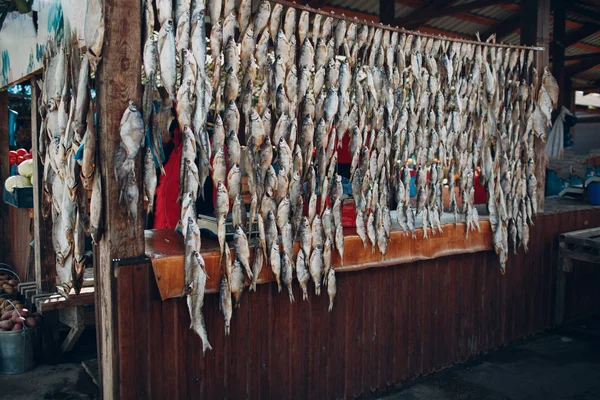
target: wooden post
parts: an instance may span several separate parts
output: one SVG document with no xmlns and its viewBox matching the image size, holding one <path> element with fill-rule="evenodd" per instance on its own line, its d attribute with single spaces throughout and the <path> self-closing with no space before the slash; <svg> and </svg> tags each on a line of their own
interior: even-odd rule
<svg viewBox="0 0 600 400">
<path fill-rule="evenodd" d="M 102 58 L 96 78 L 99 149 L 99 161 L 102 175 L 104 224 L 104 233 L 94 255 L 95 277 L 96 314 L 101 380 L 101 397 L 105 399 L 116 399 L 120 397 L 119 342 L 116 332 L 119 319 L 117 311 L 117 284 L 118 264 L 115 260 L 133 257 L 139 257 L 144 254 L 143 205 L 141 162 L 142 152 L 140 151 L 135 160 L 135 171 L 139 188 L 138 212 L 135 221 L 128 216 L 125 205 L 119 204 L 119 191 L 114 169 L 114 154 L 120 143 L 119 127 L 121 118 L 128 105 L 128 101 L 133 100 L 140 108 L 142 91 L 141 83 L 142 25 L 142 2 L 134 0 L 104 0 L 105 33 Z"/>
<path fill-rule="evenodd" d="M 395 0 L 379 0 L 380 8 L 380 22 L 384 24 L 393 24 L 395 19 Z"/>
<path fill-rule="evenodd" d="M 559 256 L 557 266 L 557 268 L 555 302 L 555 311 L 554 326 L 562 325 L 564 319 L 566 295 L 566 272 L 572 272 L 572 260 L 566 257 L 566 249 L 567 250 L 565 241 L 563 237 L 559 237 Z"/>
<path fill-rule="evenodd" d="M 552 4 L 554 12 L 553 27 L 552 56 L 553 54 L 552 67 L 552 72 L 557 81 L 560 91 L 557 113 L 559 112 L 561 107 L 566 104 L 569 97 L 569 94 L 565 85 L 566 79 L 569 79 L 565 75 L 565 50 L 566 28 L 566 7 L 565 0 L 555 0 Z"/>
<path fill-rule="evenodd" d="M 56 268 L 54 250 L 52 243 L 52 223 L 50 218 L 44 220 L 42 213 L 43 186 L 42 182 L 43 174 L 43 167 L 39 155 L 39 129 L 40 125 L 39 121 L 38 100 L 40 93 L 36 83 L 35 76 L 30 82 L 32 90 L 31 101 L 31 116 L 32 138 L 33 160 L 33 177 L 34 185 L 33 189 L 34 205 L 34 228 L 33 232 L 34 242 L 35 274 L 36 286 L 39 292 L 52 292 L 55 290 L 56 277 Z"/>
<path fill-rule="evenodd" d="M 550 0 L 525 0 L 520 4 L 521 14 L 521 44 L 526 45 L 544 46 L 545 50 L 535 52 L 534 65 L 540 75 L 549 62 L 549 34 L 550 12 Z M 541 213 L 544 209 L 546 168 L 548 161 L 545 152 L 546 143 L 536 137 L 535 142 L 535 175 L 537 179 L 537 212 Z"/>
<path fill-rule="evenodd" d="M 8 92 L 6 91 L 0 93 L 0 183 L 2 186 L 0 189 L 3 193 L 4 187 L 4 182 L 9 175 L 9 171 L 10 167 L 8 154 L 9 150 L 8 123 Z M 2 201 L 0 201 L 0 248 L 2 251 L 0 254 L 0 262 L 11 263 L 10 252 L 9 237 L 8 214 L 8 206 Z"/>
</svg>

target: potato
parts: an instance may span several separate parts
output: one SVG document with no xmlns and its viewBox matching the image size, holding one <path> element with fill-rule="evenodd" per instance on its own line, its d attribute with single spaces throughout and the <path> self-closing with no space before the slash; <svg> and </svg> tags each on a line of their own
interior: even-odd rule
<svg viewBox="0 0 600 400">
<path fill-rule="evenodd" d="M 31 328 L 36 326 L 36 322 L 35 318 L 31 317 L 27 317 L 25 320 L 25 324 L 26 326 Z"/>
<path fill-rule="evenodd" d="M 9 320 L 12 316 L 12 312 L 8 311 L 4 313 L 3 312 L 1 319 L 0 317 L 0 321 Z"/>
<path fill-rule="evenodd" d="M 19 323 L 13 326 L 12 331 L 19 331 L 23 329 L 23 325 Z"/>
<path fill-rule="evenodd" d="M 5 303 L 6 300 L 4 298 L 0 298 L 0 306 L 4 303 Z"/>
<path fill-rule="evenodd" d="M 15 324 L 10 320 L 5 320 L 7 321 L 0 321 L 0 329 L 2 329 L 11 330 Z"/>
<path fill-rule="evenodd" d="M 2 287 L 6 289 L 7 288 L 12 288 L 12 286 L 7 283 L 3 284 Z"/>
<path fill-rule="evenodd" d="M 25 308 L 19 309 L 19 307 L 17 307 L 21 315 L 21 316 L 25 318 L 30 316 L 30 312 Z"/>
<path fill-rule="evenodd" d="M 5 310 L 6 311 L 10 311 L 14 310 L 14 306 L 12 305 L 10 305 L 6 307 Z"/>
<path fill-rule="evenodd" d="M 12 294 L 14 290 L 11 286 L 7 287 L 4 287 L 4 292 L 7 294 Z"/>
<path fill-rule="evenodd" d="M 1 275 L 0 276 L 0 280 L 8 280 L 9 278 L 9 276 L 5 274 Z"/>
<path fill-rule="evenodd" d="M 0 280 L 0 286 L 3 286 L 4 284 L 8 284 L 8 281 L 6 280 Z"/>
<path fill-rule="evenodd" d="M 20 310 L 24 309 L 24 306 L 21 304 L 16 304 L 15 307 Z"/>
<path fill-rule="evenodd" d="M 12 286 L 17 286 L 19 284 L 18 280 L 12 279 L 8 281 L 8 285 L 9 284 Z"/>
</svg>

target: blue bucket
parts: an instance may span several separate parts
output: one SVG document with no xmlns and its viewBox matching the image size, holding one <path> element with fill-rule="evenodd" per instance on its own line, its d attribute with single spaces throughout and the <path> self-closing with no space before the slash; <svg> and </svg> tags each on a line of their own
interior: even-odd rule
<svg viewBox="0 0 600 400">
<path fill-rule="evenodd" d="M 591 183 L 588 187 L 588 195 L 589 203 L 592 205 L 600 205 L 600 183 Z"/>
</svg>

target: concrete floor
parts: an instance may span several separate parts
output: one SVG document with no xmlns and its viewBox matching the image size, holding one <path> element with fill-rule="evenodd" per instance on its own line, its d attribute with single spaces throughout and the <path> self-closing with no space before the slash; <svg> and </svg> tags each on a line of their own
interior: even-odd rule
<svg viewBox="0 0 600 400">
<path fill-rule="evenodd" d="M 99 397 L 98 388 L 83 368 L 81 362 L 96 357 L 96 350 L 95 331 L 91 329 L 86 329 L 80 338 L 72 352 L 66 353 L 61 359 L 57 359 L 55 364 L 51 365 L 46 364 L 40 365 L 28 372 L 16 375 L 0 375 L 0 399 L 21 400 L 41 399 L 48 400 L 74 400 L 95 399 Z"/>
<path fill-rule="evenodd" d="M 476 359 L 471 362 L 428 376 L 386 395 L 376 397 L 382 400 L 435 400 L 458 399 L 512 400 L 523 399 L 531 400 L 544 399 L 571 399 L 575 400 L 600 399 L 600 315 L 568 326 L 556 332 L 543 334 L 522 343 L 516 344 Z"/>
<path fill-rule="evenodd" d="M 571 399 L 575 400 L 600 399 L 600 314 L 572 324 L 556 332 L 541 334 L 534 338 L 491 353 L 467 363 L 426 377 L 386 393 L 369 397 L 383 400 L 443 400 L 452 399 L 465 400 L 470 399 L 503 400 Z M 0 399 L 22 400 L 29 399 L 59 399 L 73 400 L 98 398 L 98 389 L 81 366 L 81 361 L 95 356 L 93 348 L 94 342 L 93 331 L 83 335 L 77 349 L 56 365 L 42 365 L 27 373 L 9 376 L 0 375 Z"/>
</svg>

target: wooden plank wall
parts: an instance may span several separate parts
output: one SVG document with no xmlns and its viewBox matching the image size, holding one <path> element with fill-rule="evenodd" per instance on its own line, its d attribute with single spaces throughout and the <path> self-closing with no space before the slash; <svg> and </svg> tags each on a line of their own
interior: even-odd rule
<svg viewBox="0 0 600 400">
<path fill-rule="evenodd" d="M 28 258 L 30 254 L 30 243 L 33 239 L 31 232 L 31 220 L 29 217 L 29 209 L 25 208 L 16 208 L 8 205 L 8 223 L 7 227 L 9 236 L 6 244 L 9 248 L 8 254 L 11 255 L 9 263 L 23 281 L 28 281 Z M 2 257 L 0 257 L 0 262 L 2 262 Z"/>
<path fill-rule="evenodd" d="M 149 264 L 119 268 L 118 285 L 120 398 L 235 398 L 350 398 L 368 394 L 450 366 L 550 327 L 553 316 L 557 251 L 556 238 L 557 233 L 600 225 L 600 214 L 597 209 L 557 214 L 547 214 L 536 218 L 528 254 L 511 255 L 506 275 L 501 276 L 496 255 L 492 251 L 448 257 L 417 263 L 338 274 L 338 294 L 333 312 L 327 313 L 327 297 L 310 295 L 310 301 L 290 304 L 286 294 L 278 294 L 275 283 L 259 285 L 257 293 L 244 294 L 241 308 L 234 311 L 230 336 L 224 336 L 223 319 L 218 306 L 218 295 L 207 295 L 204 311 L 212 348 L 203 358 L 200 339 L 189 330 L 189 319 L 185 299 L 170 299 L 162 303 Z M 576 266 L 569 280 L 567 314 L 572 316 L 600 304 L 600 274 Z M 295 298 L 302 298 L 298 286 L 294 284 Z"/>
</svg>

